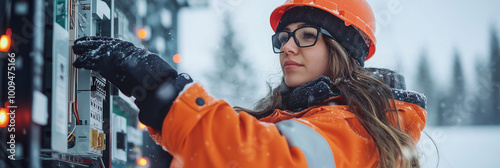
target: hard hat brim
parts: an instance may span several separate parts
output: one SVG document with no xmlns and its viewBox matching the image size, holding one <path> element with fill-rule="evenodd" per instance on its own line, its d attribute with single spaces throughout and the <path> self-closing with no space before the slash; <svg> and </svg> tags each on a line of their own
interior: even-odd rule
<svg viewBox="0 0 500 168">
<path fill-rule="evenodd" d="M 361 5 L 349 5 L 354 6 L 349 9 L 340 8 L 334 3 L 330 1 L 320 1 L 304 0 L 300 2 L 288 1 L 283 5 L 278 7 L 271 13 L 270 22 L 273 31 L 275 31 L 279 23 L 281 18 L 286 11 L 296 6 L 309 6 L 324 10 L 341 19 L 344 21 L 346 26 L 352 25 L 362 32 L 370 39 L 369 50 L 368 56 L 366 57 L 365 61 L 372 57 L 375 51 L 376 40 L 374 32 L 375 32 L 375 20 L 372 11 L 371 7 L 366 3 L 361 3 Z M 348 12 L 354 10 L 356 13 L 360 13 L 364 16 L 357 16 L 352 13 L 354 12 Z M 372 23 L 367 23 L 362 19 L 374 21 Z"/>
</svg>

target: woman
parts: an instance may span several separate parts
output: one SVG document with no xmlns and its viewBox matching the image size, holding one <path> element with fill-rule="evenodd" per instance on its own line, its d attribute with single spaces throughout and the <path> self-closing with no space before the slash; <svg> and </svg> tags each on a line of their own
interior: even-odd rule
<svg viewBox="0 0 500 168">
<path fill-rule="evenodd" d="M 404 81 L 398 80 L 403 78 L 390 71 L 363 68 L 365 60 L 372 56 L 375 50 L 374 25 L 373 13 L 365 1 L 319 0 L 289 0 L 271 14 L 271 25 L 276 33 L 272 38 L 274 52 L 279 54 L 283 77 L 282 84 L 273 90 L 270 95 L 259 102 L 256 111 L 237 107 L 233 109 L 224 100 L 217 100 L 207 94 L 199 83 L 183 88 L 193 80 L 186 74 L 179 74 L 156 55 L 135 47 L 130 43 L 115 39 L 99 37 L 89 37 L 78 39 L 73 47 L 75 53 L 81 55 L 74 64 L 75 67 L 95 70 L 119 88 L 123 93 L 136 97 L 136 103 L 140 109 L 139 120 L 148 126 L 148 130 L 154 140 L 175 157 L 171 167 L 360 167 L 420 167 L 415 146 L 425 125 L 425 97 L 404 90 Z"/>
</svg>

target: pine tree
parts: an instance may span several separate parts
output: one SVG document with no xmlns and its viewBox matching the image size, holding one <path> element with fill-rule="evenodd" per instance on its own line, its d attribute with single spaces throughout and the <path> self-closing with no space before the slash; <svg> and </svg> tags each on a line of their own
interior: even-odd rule
<svg viewBox="0 0 500 168">
<path fill-rule="evenodd" d="M 451 91 L 449 99 L 453 101 L 452 102 L 453 106 L 451 107 L 453 110 L 453 114 L 451 114 L 447 117 L 452 117 L 446 119 L 449 120 L 445 123 L 447 124 L 452 124 L 450 125 L 467 123 L 467 117 L 469 113 L 465 107 L 464 103 L 466 90 L 465 85 L 464 75 L 460 56 L 459 51 L 455 49 L 454 55 L 453 72 L 452 70 L 453 75 L 452 76 Z"/>
<path fill-rule="evenodd" d="M 475 108 L 473 109 L 476 113 L 472 116 L 474 119 L 474 124 L 478 125 L 493 124 L 494 120 L 492 107 L 490 105 L 492 101 L 491 101 L 490 97 L 492 92 L 490 80 L 490 73 L 489 64 L 483 61 L 477 61 L 475 64 L 476 78 L 475 82 L 476 86 L 472 92 L 472 95 L 477 104 Z"/>
<path fill-rule="evenodd" d="M 420 59 L 418 63 L 417 82 L 416 91 L 417 91 L 424 94 L 427 98 L 427 103 L 428 119 L 428 123 L 432 125 L 441 123 L 439 121 L 441 120 L 439 112 L 437 108 L 436 97 L 437 96 L 434 91 L 436 91 L 434 89 L 435 85 L 432 79 L 431 70 L 429 64 L 427 51 L 425 49 L 423 50 L 422 50 L 420 55 Z"/>
<path fill-rule="evenodd" d="M 490 52 L 490 65 L 489 65 L 491 69 L 491 85 L 493 90 L 492 97 L 492 101 L 491 105 L 493 106 L 492 109 L 494 114 L 493 117 L 495 119 L 494 124 L 500 124 L 500 44 L 496 28 L 492 27 L 491 31 L 490 42 L 491 51 Z"/>
<path fill-rule="evenodd" d="M 432 77 L 430 72 L 431 70 L 429 66 L 428 55 L 426 50 L 423 50 L 420 55 L 420 59 L 418 65 L 418 70 L 417 79 L 418 83 L 417 87 L 417 91 L 421 92 L 427 95 L 430 95 L 432 92 L 433 94 L 433 87 L 429 87 L 431 86 L 435 85 L 434 84 L 431 78 Z"/>
<path fill-rule="evenodd" d="M 245 61 L 242 56 L 243 46 L 238 44 L 237 40 L 235 39 L 235 35 L 229 15 L 227 13 L 224 17 L 224 26 L 225 30 L 221 44 L 216 54 L 215 60 L 216 70 L 213 72 L 207 72 L 210 79 L 210 85 L 211 92 L 218 98 L 224 99 L 233 106 L 249 107 L 255 100 L 254 92 L 256 88 L 255 80 L 253 80 L 255 71 L 253 70 L 248 61 Z"/>
<path fill-rule="evenodd" d="M 452 82 L 453 90 L 452 90 L 457 100 L 462 101 L 464 100 L 465 84 L 464 75 L 462 67 L 462 64 L 459 52 L 458 50 L 455 50 L 454 58 L 453 71 L 453 78 Z"/>
</svg>

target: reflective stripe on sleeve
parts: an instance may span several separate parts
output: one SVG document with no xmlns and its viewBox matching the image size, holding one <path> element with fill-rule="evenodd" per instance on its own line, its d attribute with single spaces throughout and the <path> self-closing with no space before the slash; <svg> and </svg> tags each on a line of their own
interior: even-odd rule
<svg viewBox="0 0 500 168">
<path fill-rule="evenodd" d="M 329 145 L 325 139 L 317 132 L 308 126 L 304 124 L 294 120 L 287 120 L 276 123 L 276 126 L 280 132 L 287 140 L 289 146 L 294 146 L 300 148 L 305 156 L 309 168 L 334 168 L 335 166 L 333 154 Z"/>
</svg>

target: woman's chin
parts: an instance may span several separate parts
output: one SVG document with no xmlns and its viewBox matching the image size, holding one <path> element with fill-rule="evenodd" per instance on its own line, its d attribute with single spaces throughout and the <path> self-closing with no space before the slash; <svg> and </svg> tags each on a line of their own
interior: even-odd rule
<svg viewBox="0 0 500 168">
<path fill-rule="evenodd" d="M 299 81 L 301 80 L 293 79 L 285 79 L 285 82 L 287 86 L 292 87 L 297 87 L 305 83 L 306 82 Z"/>
</svg>

